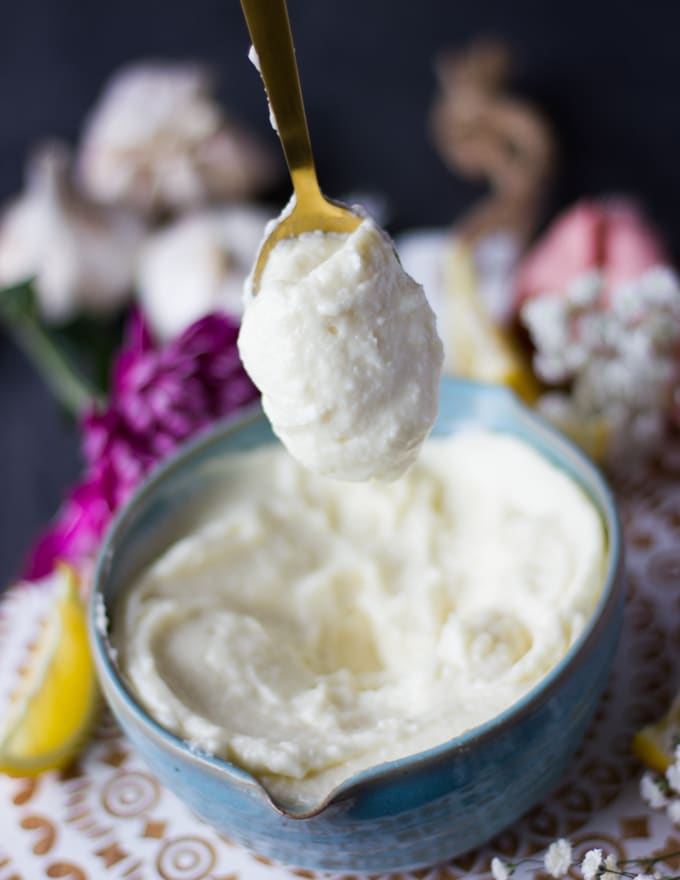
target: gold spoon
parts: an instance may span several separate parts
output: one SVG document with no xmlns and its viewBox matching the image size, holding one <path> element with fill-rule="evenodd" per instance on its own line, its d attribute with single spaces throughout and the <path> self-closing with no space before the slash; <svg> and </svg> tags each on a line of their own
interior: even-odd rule
<svg viewBox="0 0 680 880">
<path fill-rule="evenodd" d="M 293 238 L 310 231 L 351 233 L 364 219 L 349 209 L 326 198 L 319 187 L 309 135 L 287 9 L 286 0 L 240 0 L 253 46 L 258 57 L 260 71 L 294 188 L 295 200 L 292 211 L 275 226 L 261 245 L 252 275 L 252 291 L 256 293 L 268 258 L 274 246 L 283 239 Z"/>
</svg>

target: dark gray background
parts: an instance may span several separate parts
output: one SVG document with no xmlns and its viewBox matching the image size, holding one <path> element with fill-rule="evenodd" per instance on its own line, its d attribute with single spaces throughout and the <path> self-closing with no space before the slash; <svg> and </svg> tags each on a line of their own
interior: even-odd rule
<svg viewBox="0 0 680 880">
<path fill-rule="evenodd" d="M 426 135 L 426 116 L 434 92 L 433 57 L 440 49 L 462 45 L 478 35 L 505 37 L 517 51 L 520 87 L 539 101 L 559 131 L 564 161 L 553 208 L 582 195 L 621 190 L 641 197 L 677 252 L 680 248 L 680 177 L 676 169 L 680 152 L 680 4 L 675 2 L 561 2 L 517 0 L 291 0 L 290 8 L 311 129 L 322 185 L 331 195 L 353 190 L 379 191 L 389 198 L 391 229 L 449 223 L 475 197 L 475 188 L 454 179 L 441 164 Z M 86 0 L 4 0 L 0 9 L 0 200 L 19 189 L 25 153 L 39 139 L 53 134 L 75 141 L 80 123 L 108 74 L 123 62 L 148 57 L 204 60 L 215 66 L 225 105 L 271 139 L 260 83 L 246 59 L 248 40 L 237 0 L 118 0 L 114 3 L 93 3 Z M 76 432 L 61 416 L 42 384 L 9 341 L 0 334 L 0 586 L 16 572 L 34 533 L 46 522 L 79 469 Z"/>
</svg>

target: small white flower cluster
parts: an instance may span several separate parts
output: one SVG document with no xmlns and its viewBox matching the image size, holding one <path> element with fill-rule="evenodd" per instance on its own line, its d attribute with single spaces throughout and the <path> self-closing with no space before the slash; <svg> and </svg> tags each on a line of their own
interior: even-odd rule
<svg viewBox="0 0 680 880">
<path fill-rule="evenodd" d="M 625 866 L 629 864 L 652 864 L 657 860 L 628 860 L 621 865 L 613 854 L 604 855 L 601 849 L 597 848 L 587 851 L 580 865 L 580 870 L 585 880 L 618 880 L 621 876 L 633 880 L 660 880 L 664 876 L 656 872 L 652 874 L 648 873 L 643 873 L 627 870 Z"/>
<path fill-rule="evenodd" d="M 568 840 L 561 838 L 550 844 L 544 856 L 543 866 L 548 874 L 554 878 L 563 878 L 572 866 L 573 862 L 572 846 Z M 491 862 L 491 870 L 495 880 L 507 880 L 513 874 L 520 863 L 516 864 L 510 863 L 494 857 Z"/>
<path fill-rule="evenodd" d="M 586 272 L 574 278 L 565 291 L 558 293 L 550 292 L 526 303 L 520 314 L 536 348 L 534 363 L 537 375 L 549 385 L 568 386 L 568 391 L 556 391 L 545 396 L 542 407 L 549 418 L 554 415 L 562 422 L 577 424 L 596 419 L 603 420 L 610 438 L 642 450 L 653 447 L 663 436 L 673 388 L 680 372 L 678 353 L 680 342 L 680 285 L 675 274 L 668 267 L 658 266 L 646 271 L 632 281 L 606 292 L 604 275 L 598 271 Z"/>
<path fill-rule="evenodd" d="M 573 869 L 579 871 L 584 880 L 618 880 L 623 877 L 629 880 L 675 880 L 654 869 L 656 865 L 668 858 L 678 856 L 677 852 L 656 856 L 650 858 L 619 860 L 612 854 L 605 854 L 599 847 L 588 850 L 580 862 L 575 860 L 571 843 L 565 839 L 559 839 L 550 844 L 544 855 L 541 866 L 550 877 L 563 878 Z M 521 865 L 540 864 L 540 859 L 529 858 L 513 863 L 494 857 L 491 862 L 491 872 L 495 880 L 509 880 Z"/>
<path fill-rule="evenodd" d="M 669 766 L 664 775 L 659 774 L 648 771 L 642 775 L 640 783 L 640 793 L 642 798 L 651 808 L 656 810 L 665 809 L 670 820 L 676 825 L 680 825 L 680 746 L 676 746 L 674 750 L 674 763 Z"/>
</svg>

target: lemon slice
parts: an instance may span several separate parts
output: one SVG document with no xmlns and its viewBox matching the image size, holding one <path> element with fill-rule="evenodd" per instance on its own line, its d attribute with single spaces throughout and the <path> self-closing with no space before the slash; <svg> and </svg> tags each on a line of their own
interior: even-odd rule
<svg viewBox="0 0 680 880">
<path fill-rule="evenodd" d="M 529 361 L 511 335 L 493 321 L 479 295 L 478 281 L 472 252 L 469 246 L 455 241 L 452 246 L 447 247 L 443 268 L 445 298 L 443 306 L 446 359 L 445 370 L 456 375 L 509 386 L 528 403 L 534 403 L 540 392 L 540 386 L 533 374 Z"/>
<path fill-rule="evenodd" d="M 26 648 L 26 653 L 0 734 L 0 771 L 13 775 L 35 775 L 45 770 L 65 766 L 75 757 L 90 731 L 98 703 L 98 695 L 95 671 L 88 640 L 85 608 L 79 594 L 77 576 L 72 569 L 62 565 L 55 576 L 56 587 L 38 636 Z"/>
<path fill-rule="evenodd" d="M 680 744 L 680 700 L 676 698 L 668 713 L 656 722 L 640 729 L 634 736 L 632 742 L 632 750 L 643 762 L 647 767 L 660 773 L 664 773 L 675 760 L 674 753 L 676 745 Z"/>
</svg>

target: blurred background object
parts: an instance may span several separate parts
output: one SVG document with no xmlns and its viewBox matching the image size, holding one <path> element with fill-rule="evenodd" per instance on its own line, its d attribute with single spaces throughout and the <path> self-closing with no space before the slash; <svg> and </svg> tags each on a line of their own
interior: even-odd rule
<svg viewBox="0 0 680 880">
<path fill-rule="evenodd" d="M 71 163 L 68 148 L 58 142 L 41 145 L 29 161 L 24 192 L 8 205 L 0 219 L 0 287 L 10 287 L 32 278 L 41 316 L 49 323 L 67 322 L 81 312 L 104 315 L 118 310 L 131 291 L 137 255 L 143 239 L 144 224 L 140 218 L 125 210 L 96 203 L 77 191 L 71 178 Z"/>
<path fill-rule="evenodd" d="M 242 290 L 271 214 L 262 207 L 250 205 L 235 205 L 186 215 L 149 236 L 139 256 L 136 283 L 139 301 L 156 338 L 166 342 L 183 331 L 194 321 L 213 310 L 220 310 L 239 319 L 242 313 Z"/>
<path fill-rule="evenodd" d="M 431 116 L 433 140 L 441 156 L 453 172 L 470 179 L 489 183 L 490 192 L 457 222 L 457 233 L 471 243 L 487 234 L 497 232 L 511 232 L 520 244 L 530 240 L 540 219 L 542 207 L 555 172 L 557 144 L 550 125 L 537 107 L 511 92 L 514 59 L 508 44 L 499 40 L 479 40 L 464 48 L 447 52 L 436 61 L 436 68 L 440 88 Z"/>
<path fill-rule="evenodd" d="M 680 252 L 680 181 L 675 172 L 680 132 L 677 85 L 680 80 L 680 54 L 677 49 L 680 7 L 658 0 L 627 7 L 609 0 L 547 4 L 538 0 L 420 0 L 345 0 L 341 5 L 320 0 L 289 0 L 319 177 L 330 196 L 361 189 L 385 198 L 392 233 L 420 227 L 444 228 L 466 214 L 486 190 L 483 183 L 450 173 L 431 138 L 430 114 L 439 85 L 434 61 L 483 37 L 503 40 L 514 56 L 509 90 L 540 109 L 560 144 L 560 168 L 541 222 L 580 197 L 620 191 L 642 201 L 676 257 Z M 181 134 L 202 157 L 197 164 L 181 165 L 172 189 L 134 187 L 146 214 L 172 214 L 181 206 L 258 194 L 276 208 L 287 197 L 287 183 L 274 183 L 278 145 L 270 128 L 259 80 L 247 59 L 248 38 L 237 1 L 198 0 L 192 4 L 122 0 L 114 5 L 87 4 L 82 0 L 28 0 L 5 11 L 0 32 L 0 105 L 6 110 L 0 133 L 0 205 L 21 192 L 25 160 L 37 144 L 55 137 L 80 150 L 79 175 L 100 198 L 124 202 L 130 164 L 114 164 L 122 173 L 114 193 L 100 189 L 101 176 L 92 169 L 112 153 L 91 152 L 103 142 L 93 136 L 93 110 L 111 76 L 133 63 L 138 71 L 167 71 L 159 62 L 188 64 L 185 95 L 197 117 L 182 118 Z M 0 336 L 0 406 L 5 422 L 0 442 L 4 492 L 0 504 L 0 584 L 16 573 L 34 536 L 47 523 L 81 468 L 76 431 L 62 416 L 48 389 L 6 335 Z M 195 222 L 185 242 L 205 254 L 201 297 L 220 298 L 230 274 L 213 247 L 220 230 Z M 219 157 L 248 141 L 257 171 L 240 182 L 208 174 L 204 139 L 219 134 Z M 164 133 L 161 152 L 180 135 L 168 129 L 159 99 L 140 98 L 147 106 L 142 135 Z M 156 252 L 155 261 L 147 255 L 144 289 L 149 302 L 158 303 L 157 279 L 169 269 Z M 173 312 L 169 300 L 167 316 L 158 318 L 157 334 L 173 333 L 186 317 Z M 552 164 L 552 147 L 543 156 L 546 174 Z M 236 134 L 228 150 L 223 136 Z M 495 261 L 509 259 L 502 248 Z"/>
<path fill-rule="evenodd" d="M 111 78 L 85 122 L 79 146 L 78 176 L 85 193 L 102 203 L 127 207 L 147 216 L 161 216 L 176 213 L 220 200 L 244 199 L 268 187 L 276 177 L 277 159 L 260 141 L 222 110 L 214 93 L 214 78 L 206 68 L 198 64 L 170 62 L 143 62 L 124 67 Z"/>
</svg>

